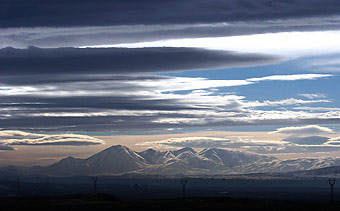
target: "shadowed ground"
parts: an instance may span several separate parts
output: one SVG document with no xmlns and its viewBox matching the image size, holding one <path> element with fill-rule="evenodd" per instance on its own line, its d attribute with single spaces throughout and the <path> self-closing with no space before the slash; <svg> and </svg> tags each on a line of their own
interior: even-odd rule
<svg viewBox="0 0 340 211">
<path fill-rule="evenodd" d="M 264 200 L 241 199 L 226 197 L 195 197 L 183 199 L 182 198 L 172 199 L 135 200 L 127 201 L 121 200 L 114 196 L 106 194 L 90 194 L 86 195 L 74 195 L 54 197 L 4 197 L 0 199 L 0 209 L 5 211 L 10 210 L 64 210 L 84 210 L 82 211 L 91 210 L 164 210 L 340 210 L 340 204 L 336 204 L 332 205 L 324 203 L 306 202 L 271 201 Z"/>
</svg>

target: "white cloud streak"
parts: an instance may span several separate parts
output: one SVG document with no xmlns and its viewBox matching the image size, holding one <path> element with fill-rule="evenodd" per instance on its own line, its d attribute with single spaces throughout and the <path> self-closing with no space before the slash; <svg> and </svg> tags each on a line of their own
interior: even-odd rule
<svg viewBox="0 0 340 211">
<path fill-rule="evenodd" d="M 314 32 L 289 32 L 273 33 L 239 36 L 211 38 L 177 39 L 156 41 L 152 42 L 130 43 L 114 45 L 83 46 L 86 47 L 117 47 L 132 48 L 155 47 L 192 47 L 209 49 L 214 50 L 224 50 L 251 53 L 259 53 L 277 55 L 288 57 L 297 57 L 336 53 L 340 52 L 340 45 L 338 41 L 340 35 L 340 31 L 316 31 Z"/>
<path fill-rule="evenodd" d="M 326 95 L 321 93 L 317 93 L 313 94 L 299 94 L 300 96 L 310 99 L 327 98 L 326 97 Z"/>
<path fill-rule="evenodd" d="M 42 145 L 52 145 L 59 146 L 63 145 L 74 146 L 83 146 L 103 144 L 105 143 L 101 140 L 90 136 L 85 135 L 67 134 L 60 134 L 56 135 L 44 134 L 32 133 L 15 130 L 0 130 L 0 143 L 3 145 L 33 145 L 37 146 Z"/>
<path fill-rule="evenodd" d="M 332 133 L 333 131 L 329 128 L 316 125 L 306 125 L 308 126 L 290 127 L 285 127 L 277 129 L 274 133 L 282 133 L 299 135 L 302 134 L 313 134 L 328 133 Z"/>
<path fill-rule="evenodd" d="M 123 130 L 117 126 L 127 124 L 124 128 L 136 129 L 136 124 L 150 130 L 156 127 L 177 128 L 182 127 L 201 127 L 215 125 L 226 125 L 273 124 L 273 122 L 284 124 L 291 122 L 309 120 L 322 121 L 340 117 L 340 112 L 332 111 L 321 113 L 314 113 L 303 111 L 282 110 L 280 107 L 305 104 L 326 103 L 331 102 L 327 99 L 317 100 L 306 100 L 291 98 L 279 100 L 249 101 L 246 97 L 228 93 L 221 93 L 216 88 L 248 85 L 270 81 L 314 80 L 318 78 L 325 78 L 333 76 L 328 74 L 299 74 L 297 75 L 278 75 L 239 80 L 211 80 L 204 78 L 175 77 L 143 78 L 132 78 L 128 76 L 100 78 L 91 80 L 78 80 L 70 78 L 70 82 L 43 82 L 37 84 L 25 82 L 29 85 L 0 84 L 0 96 L 11 101 L 2 105 L 0 118 L 3 123 L 0 128 L 17 129 L 16 125 L 25 123 L 24 119 L 31 119 L 42 118 L 51 120 L 50 124 L 54 125 L 56 121 L 52 118 L 70 118 L 70 123 L 63 121 L 63 126 L 75 130 L 79 129 L 71 118 L 75 118 L 79 121 L 85 118 L 90 118 L 82 124 L 90 125 L 89 122 L 99 125 L 90 129 L 103 130 L 114 129 Z M 95 121 L 110 118 L 115 125 Z M 259 107 L 272 107 L 272 110 L 260 110 Z M 12 104 L 12 99 L 19 100 L 23 103 Z M 28 129 L 32 126 L 27 122 Z M 8 128 L 9 123 L 13 125 Z"/>
</svg>

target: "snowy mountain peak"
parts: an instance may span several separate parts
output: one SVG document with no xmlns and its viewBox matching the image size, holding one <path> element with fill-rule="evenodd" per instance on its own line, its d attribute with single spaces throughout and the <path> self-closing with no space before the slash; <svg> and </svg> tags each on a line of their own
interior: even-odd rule
<svg viewBox="0 0 340 211">
<path fill-rule="evenodd" d="M 182 153 L 185 152 L 191 152 L 192 154 L 196 154 L 196 151 L 189 147 L 187 147 L 177 150 L 171 152 L 176 156 L 177 156 Z"/>
<path fill-rule="evenodd" d="M 181 153 L 176 157 L 179 159 L 188 159 L 193 157 L 194 156 L 196 155 L 191 151 L 185 151 Z"/>
<path fill-rule="evenodd" d="M 217 174 L 229 174 L 233 173 L 243 174 L 247 173 L 284 172 L 313 169 L 332 166 L 340 166 L 340 159 L 332 158 L 300 158 L 296 159 L 282 160 L 272 157 L 257 154 L 214 148 L 204 149 L 198 153 L 191 148 L 187 147 L 179 150 L 171 151 L 158 151 L 153 149 L 149 149 L 141 152 L 136 152 L 122 145 L 115 145 L 93 155 L 86 159 L 75 158 L 70 156 L 59 161 L 49 166 L 43 167 L 39 166 L 27 168 L 25 167 L 6 167 L 0 168 L 0 175 L 3 173 L 20 175 L 21 174 L 36 174 L 52 176 L 64 176 L 87 175 L 132 173 L 165 175 L 178 174 L 196 175 Z"/>
<path fill-rule="evenodd" d="M 139 155 L 135 152 L 124 146 L 119 145 L 115 145 L 108 148 L 86 159 L 86 164 L 93 172 L 104 173 L 116 173 L 130 171 L 139 169 L 147 165 L 147 163 L 144 158 Z"/>
<path fill-rule="evenodd" d="M 129 151 L 130 149 L 125 146 L 121 145 L 112 145 L 111 147 L 107 148 L 104 150 L 102 151 L 117 151 L 122 150 Z"/>
</svg>

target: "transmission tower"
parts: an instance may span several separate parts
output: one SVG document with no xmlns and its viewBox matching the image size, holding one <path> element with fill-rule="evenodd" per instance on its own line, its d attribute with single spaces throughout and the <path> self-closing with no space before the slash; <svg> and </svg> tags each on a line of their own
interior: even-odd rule
<svg viewBox="0 0 340 211">
<path fill-rule="evenodd" d="M 182 195 L 184 199 L 186 196 L 186 188 L 187 180 L 186 179 L 182 179 L 181 181 L 182 187 Z"/>
<path fill-rule="evenodd" d="M 333 204 L 334 202 L 334 186 L 336 182 L 335 178 L 330 178 L 329 177 L 328 182 L 330 186 L 330 203 Z"/>
<path fill-rule="evenodd" d="M 97 177 L 92 177 L 93 182 L 94 186 L 94 192 L 96 195 L 97 191 L 97 182 L 99 178 Z"/>
</svg>

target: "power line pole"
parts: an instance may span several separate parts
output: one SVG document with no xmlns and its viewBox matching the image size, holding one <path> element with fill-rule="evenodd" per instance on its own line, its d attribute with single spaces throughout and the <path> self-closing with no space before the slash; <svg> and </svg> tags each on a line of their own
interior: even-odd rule
<svg viewBox="0 0 340 211">
<path fill-rule="evenodd" d="M 146 194 L 147 192 L 148 187 L 146 183 L 144 186 L 143 184 L 143 189 Z"/>
<path fill-rule="evenodd" d="M 92 177 L 92 178 L 94 185 L 94 192 L 96 195 L 97 191 L 97 182 L 99 178 L 97 177 Z"/>
<path fill-rule="evenodd" d="M 20 183 L 19 178 L 16 179 L 17 189 L 17 193 L 19 196 L 20 192 Z"/>
<path fill-rule="evenodd" d="M 333 204 L 334 202 L 334 186 L 336 182 L 335 178 L 330 178 L 329 177 L 328 182 L 330 186 L 330 203 Z"/>
<path fill-rule="evenodd" d="M 181 181 L 182 187 L 182 195 L 184 199 L 186 196 L 186 188 L 187 180 L 186 179 L 182 179 Z"/>
</svg>

